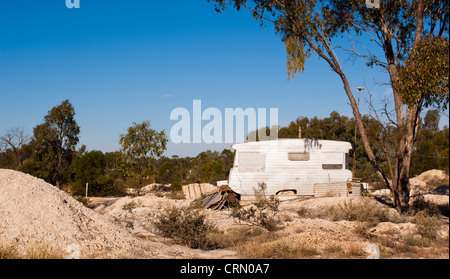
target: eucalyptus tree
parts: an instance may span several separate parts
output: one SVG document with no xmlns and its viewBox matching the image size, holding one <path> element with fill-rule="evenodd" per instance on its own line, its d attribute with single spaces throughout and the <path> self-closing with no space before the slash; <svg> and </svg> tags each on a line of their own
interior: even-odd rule
<svg viewBox="0 0 450 279">
<path fill-rule="evenodd" d="M 44 118 L 44 123 L 36 126 L 33 131 L 34 135 L 30 144 L 33 147 L 36 160 L 39 166 L 38 175 L 43 178 L 59 187 L 68 174 L 68 169 L 70 168 L 75 152 L 75 148 L 79 141 L 80 128 L 75 119 L 75 109 L 67 99 L 58 106 L 53 107 Z"/>
<path fill-rule="evenodd" d="M 122 148 L 121 151 L 123 154 L 123 168 L 125 175 L 134 179 L 137 181 L 140 189 L 142 185 L 144 178 L 152 174 L 150 162 L 150 158 L 161 156 L 166 149 L 167 142 L 167 138 L 164 131 L 159 132 L 150 128 L 150 121 L 144 121 L 141 123 L 133 123 L 133 125 L 127 129 L 127 134 L 121 134 L 119 142 Z"/>
<path fill-rule="evenodd" d="M 8 130 L 4 136 L 0 136 L 0 152 L 2 152 L 2 145 L 5 150 L 10 149 L 14 155 L 16 168 L 21 169 L 23 165 L 24 157 L 24 152 L 23 147 L 28 144 L 31 139 L 25 132 L 23 128 L 16 127 Z"/>
<path fill-rule="evenodd" d="M 363 0 L 210 0 L 215 2 L 215 10 L 221 12 L 229 5 L 238 10 L 244 7 L 251 11 L 253 17 L 262 25 L 273 24 L 275 32 L 280 35 L 287 53 L 287 69 L 288 79 L 294 77 L 305 69 L 305 62 L 313 53 L 321 58 L 339 77 L 351 106 L 358 130 L 367 156 L 377 175 L 394 193 L 394 204 L 398 210 L 408 205 L 410 192 L 409 173 L 412 152 L 420 114 L 423 107 L 432 106 L 445 110 L 448 105 L 448 24 L 449 2 L 444 0 L 379 0 L 379 7 L 375 8 Z M 396 154 L 391 181 L 379 164 L 368 137 L 357 102 L 352 92 L 349 80 L 340 63 L 337 54 L 337 48 L 365 60 L 368 67 L 379 67 L 384 71 L 392 90 L 392 97 L 395 109 L 393 115 L 387 110 L 382 111 L 388 125 L 396 129 Z M 341 43 L 344 36 L 349 39 L 350 47 Z"/>
</svg>

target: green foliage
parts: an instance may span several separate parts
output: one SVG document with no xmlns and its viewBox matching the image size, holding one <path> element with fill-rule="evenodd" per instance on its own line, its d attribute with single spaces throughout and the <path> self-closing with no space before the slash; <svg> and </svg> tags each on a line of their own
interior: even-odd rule
<svg viewBox="0 0 450 279">
<path fill-rule="evenodd" d="M 171 207 L 165 209 L 157 218 L 157 220 L 154 224 L 155 228 L 165 237 L 171 238 L 178 243 L 186 245 L 192 248 L 200 248 L 204 249 L 208 247 L 209 240 L 208 239 L 208 235 L 214 228 L 212 225 L 208 224 L 205 215 L 200 212 L 200 210 L 187 207 L 183 208 Z"/>
<path fill-rule="evenodd" d="M 433 105 L 437 108 L 445 110 L 448 106 L 449 98 L 448 92 L 449 88 L 448 79 L 449 81 L 449 42 L 448 38 L 436 37 L 432 35 L 423 37 L 419 47 L 412 52 L 408 57 L 407 61 L 398 69 L 398 80 L 395 84 L 395 88 L 399 91 L 404 103 L 411 105 L 420 102 L 426 107 Z"/>
<path fill-rule="evenodd" d="M 105 159 L 105 155 L 100 151 L 95 150 L 90 152 L 86 152 L 80 155 L 76 156 L 73 162 L 73 169 L 75 173 L 75 180 L 83 184 L 93 181 L 99 176 L 104 175 L 105 171 L 106 164 Z"/>
<path fill-rule="evenodd" d="M 170 187 L 171 191 L 181 191 L 182 189 L 182 184 L 181 186 L 180 182 L 176 181 L 170 184 L 172 185 Z"/>
<path fill-rule="evenodd" d="M 157 161 L 158 169 L 158 175 L 157 179 L 159 183 L 168 183 L 179 182 L 183 184 L 198 182 L 210 183 L 214 184 L 219 180 L 226 180 L 234 161 L 234 153 L 228 149 L 224 149 L 222 152 L 209 150 L 201 152 L 195 157 L 190 157 L 180 158 L 177 156 L 173 156 L 172 158 L 162 157 Z"/>
<path fill-rule="evenodd" d="M 362 200 L 356 203 L 351 200 L 347 201 L 335 207 L 334 206 L 330 207 L 328 211 L 330 218 L 334 221 L 345 220 L 350 221 L 367 222 L 371 223 L 375 225 L 381 222 L 387 222 L 392 221 L 389 216 L 389 212 L 387 208 L 384 208 L 369 198 L 361 198 L 366 200 Z"/>
<path fill-rule="evenodd" d="M 429 110 L 424 118 L 424 123 L 420 125 L 416 137 L 416 144 L 413 153 L 411 163 L 411 176 L 414 176 L 431 169 L 440 169 L 449 172 L 449 127 L 445 126 L 442 130 L 439 130 L 438 125 L 440 118 L 439 112 L 436 110 Z"/>
<path fill-rule="evenodd" d="M 73 161 L 72 168 L 74 179 L 71 189 L 73 195 L 85 196 L 85 191 L 86 183 L 88 183 L 88 196 L 121 196 L 125 195 L 125 188 L 116 184 L 113 177 L 106 175 L 107 170 L 106 161 L 106 156 L 100 151 L 95 151 L 83 152 L 77 155 Z"/>
<path fill-rule="evenodd" d="M 286 50 L 287 56 L 287 62 L 286 67 L 288 79 L 295 77 L 300 70 L 303 74 L 305 61 L 309 54 L 304 51 L 304 45 L 299 41 L 298 37 L 290 36 L 285 39 L 284 42 Z"/>
<path fill-rule="evenodd" d="M 78 136 L 80 132 L 80 128 L 74 118 L 75 114 L 75 110 L 68 100 L 64 100 L 59 106 L 52 108 L 44 118 L 44 123 L 36 126 L 34 129 L 34 137 L 30 143 L 34 151 L 35 161 L 29 170 L 38 170 L 37 175 L 50 183 L 54 184 L 59 187 L 62 182 L 67 181 L 73 156 L 74 156 L 75 148 L 79 140 Z"/>
<path fill-rule="evenodd" d="M 126 176 L 136 180 L 141 188 L 144 178 L 150 174 L 149 158 L 155 156 L 160 157 L 166 148 L 167 138 L 164 131 L 158 132 L 150 128 L 150 121 L 145 121 L 141 123 L 133 123 L 133 125 L 127 129 L 127 134 L 122 134 L 119 141 L 122 148 L 124 163 L 123 161 L 124 171 Z"/>
<path fill-rule="evenodd" d="M 429 239 L 433 239 L 437 238 L 439 231 L 440 230 L 442 226 L 442 222 L 439 216 L 431 216 L 426 213 L 426 212 L 423 211 L 418 213 L 414 216 L 413 221 L 416 225 L 416 229 L 419 234 L 423 237 Z"/>
<path fill-rule="evenodd" d="M 16 162 L 14 152 L 10 149 L 8 149 L 1 152 L 0 153 L 0 168 L 7 169 L 16 169 Z"/>
<path fill-rule="evenodd" d="M 250 10 L 253 18 L 259 21 L 261 26 L 268 22 L 273 23 L 274 29 L 284 43 L 287 51 L 287 65 L 288 79 L 304 69 L 305 61 L 310 53 L 315 53 L 339 76 L 355 116 L 367 156 L 379 179 L 392 188 L 397 209 L 401 211 L 401 206 L 407 206 L 409 199 L 409 179 L 411 151 L 413 147 L 417 120 L 423 107 L 432 106 L 445 109 L 448 105 L 448 31 L 449 1 L 426 1 L 380 0 L 380 7 L 376 9 L 368 8 L 365 0 L 312 0 L 290 1 L 266 0 L 215 0 L 215 10 L 219 12 L 230 6 L 238 10 L 243 7 Z M 366 137 L 367 130 L 361 122 L 359 108 L 351 91 L 349 81 L 341 66 L 335 50 L 339 48 L 353 56 L 363 59 L 369 67 L 377 66 L 387 73 L 387 77 L 391 85 L 395 109 L 395 119 L 385 115 L 396 131 L 395 161 L 390 160 L 387 149 L 383 142 L 383 130 L 380 136 L 384 156 L 388 158 L 389 172 L 377 162 L 381 159 L 373 150 L 372 144 Z M 350 38 L 350 44 L 341 39 L 344 35 Z M 390 183 L 388 179 L 389 173 L 392 178 Z"/>
<path fill-rule="evenodd" d="M 285 127 L 281 127 L 278 134 L 278 138 L 297 138 L 299 126 L 302 126 L 302 138 L 314 138 L 326 140 L 330 140 L 347 141 L 353 143 L 353 149 L 349 151 L 348 166 L 351 171 L 353 168 L 353 156 L 356 151 L 356 177 L 362 178 L 368 180 L 378 179 L 373 171 L 373 167 L 369 161 L 363 146 L 359 133 L 355 142 L 355 122 L 353 118 L 349 118 L 341 115 L 334 110 L 330 115 L 331 116 L 321 119 L 314 117 L 310 119 L 307 117 L 298 117 L 295 121 L 291 121 L 289 125 Z M 376 120 L 366 115 L 361 118 L 367 130 L 367 134 L 372 145 L 373 151 L 379 159 L 378 164 L 389 174 L 387 158 L 389 155 L 393 161 L 393 157 L 395 148 L 395 131 L 391 129 L 386 129 Z M 388 154 L 383 151 L 381 140 L 382 138 L 385 147 Z"/>
<path fill-rule="evenodd" d="M 165 157 L 158 159 L 158 182 L 166 184 L 168 183 L 172 183 L 176 181 L 181 181 L 185 180 L 188 175 L 191 158 L 182 158 L 174 157 L 170 159 Z"/>
<path fill-rule="evenodd" d="M 25 133 L 23 129 L 16 127 L 8 130 L 6 134 L 2 136 L 0 134 L 0 153 L 3 149 L 11 154 L 9 155 L 14 155 L 15 161 L 15 169 L 22 170 L 24 160 L 30 151 L 28 147 L 28 143 L 30 139 Z M 1 159 L 0 164 L 1 166 Z"/>
<path fill-rule="evenodd" d="M 240 223 L 247 224 L 251 226 L 256 226 L 264 228 L 270 231 L 274 231 L 278 229 L 278 225 L 279 221 L 275 217 L 278 211 L 279 200 L 275 196 L 271 196 L 266 199 L 262 199 L 254 204 L 250 206 L 246 207 L 234 207 L 232 210 L 231 216 Z"/>
<path fill-rule="evenodd" d="M 278 212 L 278 208 L 280 203 L 279 199 L 275 196 L 265 197 L 266 184 L 263 182 L 258 184 L 258 189 L 255 189 L 255 193 L 257 194 L 258 200 L 257 202 L 249 206 L 245 207 L 239 206 L 232 208 L 231 217 L 232 217 L 239 222 L 252 226 L 262 227 L 270 231 L 274 231 L 278 229 L 278 225 L 279 221 L 276 217 Z"/>
</svg>

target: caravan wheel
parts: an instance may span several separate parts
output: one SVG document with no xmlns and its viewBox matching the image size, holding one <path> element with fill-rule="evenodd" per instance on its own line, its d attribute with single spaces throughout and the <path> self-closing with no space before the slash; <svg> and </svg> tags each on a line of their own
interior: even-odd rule
<svg viewBox="0 0 450 279">
<path fill-rule="evenodd" d="M 294 190 L 283 190 L 276 193 L 277 196 L 292 195 L 296 195 L 296 191 Z"/>
</svg>

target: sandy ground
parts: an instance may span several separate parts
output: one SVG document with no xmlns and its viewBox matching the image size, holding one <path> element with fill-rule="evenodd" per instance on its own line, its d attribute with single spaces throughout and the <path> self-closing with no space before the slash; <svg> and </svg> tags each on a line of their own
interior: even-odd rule
<svg viewBox="0 0 450 279">
<path fill-rule="evenodd" d="M 224 249 L 205 251 L 174 244 L 171 240 L 160 236 L 153 225 L 158 215 L 169 206 L 184 207 L 191 204 L 192 200 L 176 200 L 149 194 L 137 197 L 103 198 L 90 197 L 90 209 L 84 206 L 64 192 L 40 179 L 16 171 L 0 169 L 0 246 L 13 246 L 23 253 L 36 246 L 48 245 L 57 250 L 62 251 L 65 256 L 71 255 L 65 249 L 71 244 L 79 248 L 81 258 L 157 258 L 161 259 L 192 258 L 221 259 L 238 258 L 243 256 L 236 251 Z M 281 202 L 277 216 L 281 219 L 281 230 L 277 231 L 278 235 L 288 242 L 301 242 L 314 247 L 320 251 L 337 245 L 343 249 L 358 249 L 363 252 L 372 242 L 354 232 L 358 222 L 342 221 L 332 221 L 319 218 L 309 218 L 298 214 L 299 209 L 306 209 L 319 215 L 331 206 L 341 206 L 345 203 L 363 203 L 372 202 L 381 207 L 387 207 L 371 198 L 351 197 L 326 197 L 322 198 L 300 198 Z M 245 225 L 239 224 L 230 216 L 230 209 L 220 211 L 202 210 L 209 222 L 214 225 L 219 233 L 226 234 Z M 370 229 L 370 235 L 387 235 L 393 239 L 398 239 L 415 230 L 415 225 L 410 223 L 395 223 L 383 222 Z M 434 203 L 448 206 L 449 196 L 425 195 L 425 199 Z M 448 218 L 446 218 L 440 236 L 448 239 Z M 389 209 L 389 214 L 399 214 L 393 209 Z M 448 248 L 444 257 L 448 257 Z M 365 257 L 364 251 L 360 257 Z"/>
<path fill-rule="evenodd" d="M 159 239 L 146 238 L 145 223 L 143 225 L 141 237 L 135 230 L 130 231 L 122 225 L 121 218 L 128 220 L 127 211 L 120 209 L 118 220 L 107 214 L 102 214 L 86 207 L 64 192 L 40 179 L 16 171 L 0 169 L 0 247 L 14 247 L 19 253 L 24 255 L 35 249 L 48 249 L 66 257 L 72 254 L 77 249 L 81 258 L 155 258 L 162 259 L 185 258 L 222 258 L 231 257 L 236 253 L 227 251 L 216 251 L 208 252 L 191 249 Z M 133 198 L 118 198 L 112 203 L 110 209 L 117 209 L 120 205 L 129 203 Z M 157 211 L 159 207 L 141 207 L 135 209 L 136 217 L 140 213 Z M 158 205 L 157 199 L 152 199 L 151 205 Z M 66 250 L 69 246 L 77 247 L 71 250 Z M 141 229 L 137 224 L 136 229 Z M 147 217 L 143 216 L 142 221 Z"/>
</svg>

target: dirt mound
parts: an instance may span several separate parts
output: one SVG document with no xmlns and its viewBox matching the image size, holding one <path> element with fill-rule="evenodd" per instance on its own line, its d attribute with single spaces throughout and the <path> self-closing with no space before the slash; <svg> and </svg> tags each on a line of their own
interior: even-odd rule
<svg viewBox="0 0 450 279">
<path fill-rule="evenodd" d="M 17 171 L 0 169 L 0 214 L 1 218 L 0 227 L 0 246 L 14 246 L 20 254 L 24 254 L 37 247 L 47 247 L 54 251 L 67 255 L 66 248 L 70 245 L 74 245 L 80 249 L 80 257 L 111 258 L 123 258 L 130 257 L 132 252 L 135 257 L 135 250 L 143 250 L 142 243 L 136 238 L 104 216 L 89 209 L 64 192 L 42 180 Z"/>
<path fill-rule="evenodd" d="M 449 175 L 444 172 L 445 171 L 439 170 L 434 169 L 432 170 L 426 171 L 415 177 L 410 179 L 410 181 L 411 185 L 416 186 L 422 187 L 427 185 L 429 183 L 435 181 L 446 181 L 448 186 Z"/>
<path fill-rule="evenodd" d="M 174 244 L 169 241 L 161 240 L 157 236 L 146 238 L 139 234 L 143 230 L 136 221 L 133 225 L 136 230 L 129 230 L 116 216 L 108 214 L 101 214 L 86 207 L 66 193 L 40 179 L 31 176 L 17 171 L 0 169 L 0 247 L 13 247 L 23 258 L 36 249 L 45 249 L 59 257 L 69 257 L 75 251 L 79 249 L 79 258 L 156 258 L 161 259 L 184 258 L 233 258 L 235 253 L 227 251 L 202 251 Z M 119 211 L 126 214 L 130 211 L 138 212 L 141 206 L 149 206 L 150 213 L 164 207 L 167 199 L 158 198 L 156 204 L 152 201 L 146 201 L 143 197 L 134 199 L 129 197 L 104 200 L 100 204 L 108 209 L 96 208 L 100 211 Z M 141 219 L 148 219 L 149 212 L 145 212 Z M 130 220 L 125 220 L 128 225 Z M 71 247 L 72 250 L 65 250 Z"/>
</svg>

